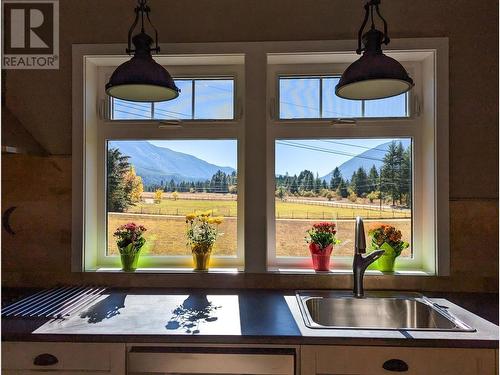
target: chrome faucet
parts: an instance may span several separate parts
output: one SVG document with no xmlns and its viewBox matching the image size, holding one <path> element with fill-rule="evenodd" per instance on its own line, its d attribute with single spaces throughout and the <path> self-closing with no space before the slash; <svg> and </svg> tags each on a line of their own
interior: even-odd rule
<svg viewBox="0 0 500 375">
<path fill-rule="evenodd" d="M 376 250 L 366 256 L 361 255 L 366 253 L 366 241 L 363 221 L 361 217 L 356 217 L 355 236 L 355 250 L 353 262 L 353 269 L 354 283 L 353 292 L 356 297 L 361 298 L 364 296 L 363 279 L 366 268 L 372 263 L 383 255 L 385 251 L 383 250 Z"/>
</svg>

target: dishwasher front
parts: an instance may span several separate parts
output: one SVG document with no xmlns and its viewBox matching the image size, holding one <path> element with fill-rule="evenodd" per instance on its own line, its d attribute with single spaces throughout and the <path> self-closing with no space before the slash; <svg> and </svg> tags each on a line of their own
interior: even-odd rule
<svg viewBox="0 0 500 375">
<path fill-rule="evenodd" d="M 132 375 L 161 374 L 206 375 L 294 375 L 296 366 L 296 353 L 294 348 L 242 348 L 220 347 L 174 347 L 152 346 L 132 346 L 127 354 L 127 374 Z"/>
</svg>

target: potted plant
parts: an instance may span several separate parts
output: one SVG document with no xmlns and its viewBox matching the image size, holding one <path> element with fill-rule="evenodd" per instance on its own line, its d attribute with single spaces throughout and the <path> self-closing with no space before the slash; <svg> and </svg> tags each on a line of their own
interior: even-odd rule
<svg viewBox="0 0 500 375">
<path fill-rule="evenodd" d="M 374 268 L 383 272 L 393 272 L 396 258 L 400 255 L 402 251 L 408 247 L 409 243 L 403 241 L 401 231 L 396 229 L 395 227 L 387 224 L 374 224 L 369 231 L 369 235 L 371 239 L 371 250 L 377 250 L 381 249 L 386 252 L 378 259 L 374 262 L 373 266 Z"/>
<path fill-rule="evenodd" d="M 142 234 L 147 230 L 144 226 L 131 222 L 126 224 L 119 226 L 114 233 L 114 237 L 116 238 L 117 244 L 120 254 L 122 266 L 122 270 L 127 272 L 136 270 L 141 248 L 143 247 L 146 241 Z"/>
<path fill-rule="evenodd" d="M 336 239 L 336 234 L 335 223 L 327 222 L 321 222 L 319 223 L 315 223 L 311 229 L 307 230 L 306 242 L 309 244 L 309 249 L 311 253 L 313 265 L 313 269 L 316 271 L 330 271 L 330 259 L 333 248 L 334 245 L 340 243 L 340 241 Z"/>
<path fill-rule="evenodd" d="M 194 271 L 206 271 L 208 270 L 211 253 L 214 245 L 217 239 L 222 233 L 219 232 L 219 226 L 223 221 L 222 217 L 214 217 L 211 211 L 190 213 L 186 217 L 188 244 L 191 248 L 194 264 Z"/>
</svg>

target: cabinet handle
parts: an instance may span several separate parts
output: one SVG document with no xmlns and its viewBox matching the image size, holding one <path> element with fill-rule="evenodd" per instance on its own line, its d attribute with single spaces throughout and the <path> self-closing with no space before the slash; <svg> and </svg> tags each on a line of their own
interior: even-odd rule
<svg viewBox="0 0 500 375">
<path fill-rule="evenodd" d="M 382 367 L 387 371 L 396 372 L 406 372 L 410 369 L 409 368 L 408 364 L 404 361 L 400 359 L 392 359 L 385 361 Z"/>
<path fill-rule="evenodd" d="M 49 366 L 54 365 L 58 363 L 58 358 L 53 355 L 48 353 L 44 353 L 35 357 L 34 362 L 33 360 L 34 365 L 39 366 Z"/>
</svg>

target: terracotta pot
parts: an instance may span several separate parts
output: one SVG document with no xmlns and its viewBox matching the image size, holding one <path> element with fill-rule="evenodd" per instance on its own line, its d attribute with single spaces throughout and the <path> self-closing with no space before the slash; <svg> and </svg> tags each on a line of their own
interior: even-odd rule
<svg viewBox="0 0 500 375">
<path fill-rule="evenodd" d="M 309 249 L 311 253 L 313 268 L 316 271 L 330 271 L 330 261 L 331 255 L 333 248 L 333 243 L 322 249 L 318 244 L 310 243 L 309 245 Z"/>
</svg>

